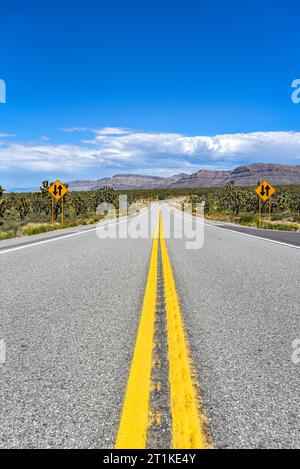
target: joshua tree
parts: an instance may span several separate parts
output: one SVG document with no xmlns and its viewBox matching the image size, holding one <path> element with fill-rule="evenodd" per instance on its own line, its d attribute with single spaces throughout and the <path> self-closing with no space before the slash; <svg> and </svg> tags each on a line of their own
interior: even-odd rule
<svg viewBox="0 0 300 469">
<path fill-rule="evenodd" d="M 19 214 L 21 221 L 24 221 L 28 214 L 29 214 L 31 207 L 30 201 L 28 197 L 24 196 L 22 196 L 17 198 L 15 207 Z"/>
<path fill-rule="evenodd" d="M 238 215 L 243 205 L 245 198 L 245 194 L 243 190 L 239 188 L 236 187 L 233 181 L 227 184 L 225 190 L 225 194 L 224 201 L 227 209 L 230 209 L 236 215 Z"/>
<path fill-rule="evenodd" d="M 4 196 L 4 191 L 5 191 L 0 185 L 0 225 L 3 224 L 3 220 L 6 209 L 7 208 L 6 203 Z"/>
</svg>

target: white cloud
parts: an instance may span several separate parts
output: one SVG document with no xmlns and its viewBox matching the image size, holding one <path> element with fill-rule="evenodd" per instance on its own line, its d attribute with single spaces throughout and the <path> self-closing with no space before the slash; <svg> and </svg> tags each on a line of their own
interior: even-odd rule
<svg viewBox="0 0 300 469">
<path fill-rule="evenodd" d="M 91 129 L 83 127 L 71 127 L 69 128 L 60 128 L 59 130 L 67 133 L 71 133 L 82 132 L 91 131 Z"/>
<path fill-rule="evenodd" d="M 98 129 L 83 127 L 68 127 L 66 128 L 62 128 L 58 130 L 69 133 L 78 133 L 89 132 L 101 135 L 122 135 L 134 132 L 137 132 L 130 129 L 115 127 L 105 127 Z"/>
<path fill-rule="evenodd" d="M 187 136 L 175 133 L 139 132 L 133 131 L 125 134 L 115 135 L 100 135 L 96 133 L 94 139 L 86 142 L 92 143 L 104 153 L 114 154 L 118 158 L 137 160 L 141 158 L 149 160 L 175 158 L 180 165 L 184 161 L 195 162 L 201 164 L 205 163 L 213 165 L 217 163 L 251 162 L 263 161 L 268 162 L 279 162 L 284 163 L 288 161 L 296 164 L 300 159 L 300 132 L 262 132 L 218 135 L 214 136 Z"/>
<path fill-rule="evenodd" d="M 100 135 L 120 135 L 127 134 L 133 132 L 132 130 L 123 128 L 105 127 L 101 129 L 94 129 L 93 132 Z"/>
<path fill-rule="evenodd" d="M 0 133 L 0 138 L 14 137 L 17 135 L 13 134 L 5 133 Z"/>
<path fill-rule="evenodd" d="M 147 132 L 108 127 L 103 129 L 93 130 L 93 138 L 76 144 L 67 143 L 56 145 L 45 142 L 41 144 L 27 142 L 23 143 L 9 142 L 0 138 L 0 158 L 1 184 L 5 185 L 6 175 L 14 175 L 14 179 L 18 181 L 18 185 L 24 185 L 23 173 L 30 174 L 38 181 L 46 175 L 62 174 L 69 178 L 99 178 L 106 174 L 112 174 L 116 171 L 150 174 L 168 175 L 183 171 L 189 173 L 196 171 L 201 168 L 210 169 L 229 169 L 238 165 L 258 162 L 273 163 L 300 164 L 300 132 L 262 132 L 218 135 L 214 136 L 187 136 L 176 133 Z M 76 128 L 66 132 L 77 132 Z"/>
</svg>

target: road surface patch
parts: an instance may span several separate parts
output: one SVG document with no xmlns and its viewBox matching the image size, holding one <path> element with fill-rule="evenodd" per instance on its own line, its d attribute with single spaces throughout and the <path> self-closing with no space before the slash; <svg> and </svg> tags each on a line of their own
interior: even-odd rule
<svg viewBox="0 0 300 469">
<path fill-rule="evenodd" d="M 159 449 L 170 448 L 171 444 L 171 425 L 170 402 L 169 376 L 168 357 L 168 351 L 167 330 L 163 273 L 161 253 L 159 248 L 158 253 L 157 297 L 155 316 L 155 326 L 153 350 L 153 360 L 151 381 L 152 381 L 150 400 L 150 409 L 149 425 L 147 435 L 147 448 L 152 449 L 152 448 Z"/>
<path fill-rule="evenodd" d="M 2 365 L 6 363 L 6 348 L 5 341 L 2 339 L 0 339 L 0 365 Z"/>
</svg>

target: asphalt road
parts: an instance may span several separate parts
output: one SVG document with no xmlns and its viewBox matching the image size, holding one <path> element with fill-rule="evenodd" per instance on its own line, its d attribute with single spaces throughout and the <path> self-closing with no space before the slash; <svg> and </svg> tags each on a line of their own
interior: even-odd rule
<svg viewBox="0 0 300 469">
<path fill-rule="evenodd" d="M 116 239 L 99 240 L 94 229 L 76 235 L 71 229 L 71 236 L 44 243 L 46 236 L 39 237 L 43 244 L 39 244 L 36 236 L 32 246 L 23 242 L 5 243 L 6 249 L 23 248 L 0 254 L 0 275 L 1 279 L 0 302 L 0 339 L 5 340 L 7 360 L 6 365 L 0 365 L 0 447 L 27 448 L 113 448 L 135 341 L 148 269 L 152 240 Z"/>
<path fill-rule="evenodd" d="M 247 236 L 241 233 L 205 224 L 205 246 L 199 250 L 186 250 L 182 240 L 170 239 L 168 244 L 190 344 L 202 392 L 204 407 L 210 423 L 214 447 L 222 448 L 300 448 L 300 412 L 299 401 L 300 379 L 300 364 L 295 365 L 292 360 L 292 343 L 300 337 L 299 307 L 300 303 L 299 281 L 300 265 L 300 249 L 271 242 L 265 239 Z"/>
<path fill-rule="evenodd" d="M 221 224 L 216 223 L 213 225 L 221 228 L 233 231 L 250 235 L 267 239 L 285 244 L 289 244 L 300 247 L 300 233 L 296 232 L 276 230 L 260 229 L 238 226 L 223 223 Z"/>
<path fill-rule="evenodd" d="M 94 228 L 84 231 L 79 229 L 64 233 L 38 236 L 27 241 L 11 241 L 0 243 L 0 273 L 1 279 L 0 302 L 0 338 L 6 342 L 7 364 L 0 364 L 0 448 L 108 448 L 114 446 L 139 323 L 151 253 L 152 239 L 99 239 Z M 299 300 L 300 249 L 207 224 L 204 228 L 204 246 L 198 250 L 188 250 L 184 239 L 176 239 L 176 234 L 166 241 L 182 306 L 182 312 L 215 448 L 241 447 L 258 448 L 300 447 L 300 412 L 299 408 L 300 366 L 292 362 L 292 342 L 300 337 Z M 163 220 L 167 224 L 168 207 L 163 206 Z M 158 209 L 156 205 L 152 210 L 155 227 Z M 177 215 L 171 215 L 171 225 Z"/>
</svg>

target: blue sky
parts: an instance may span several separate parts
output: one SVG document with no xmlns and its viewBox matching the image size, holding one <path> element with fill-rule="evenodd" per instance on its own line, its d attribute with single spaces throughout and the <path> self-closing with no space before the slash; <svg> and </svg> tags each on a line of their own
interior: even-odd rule
<svg viewBox="0 0 300 469">
<path fill-rule="evenodd" d="M 201 168 L 229 168 L 256 161 L 300 164 L 300 106 L 291 102 L 291 82 L 300 76 L 300 6 L 297 0 L 275 1 L 253 0 L 246 5 L 241 1 L 112 0 L 105 2 L 101 0 L 13 1 L 1 3 L 0 56 L 0 79 L 5 80 L 7 88 L 7 104 L 0 104 L 0 184 L 9 189 L 17 187 L 34 187 L 43 179 L 99 178 L 121 172 L 168 175 L 181 171 L 189 173 Z"/>
</svg>

